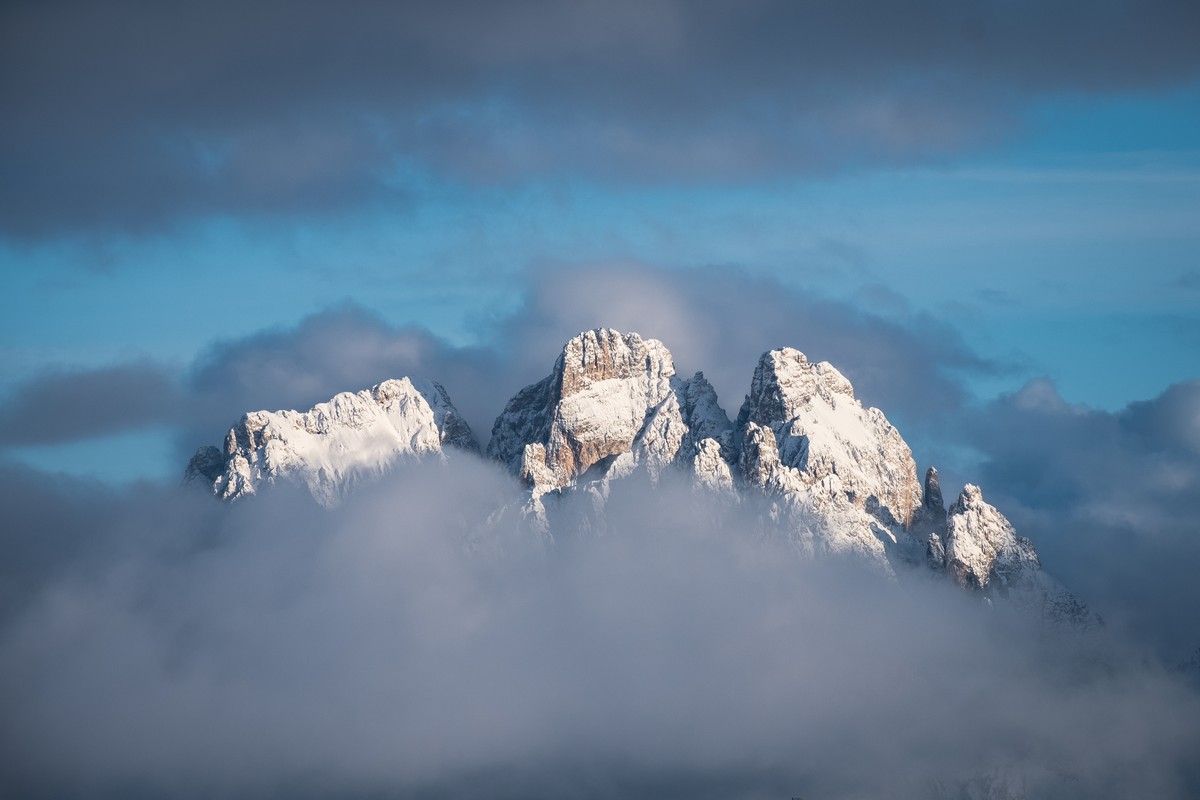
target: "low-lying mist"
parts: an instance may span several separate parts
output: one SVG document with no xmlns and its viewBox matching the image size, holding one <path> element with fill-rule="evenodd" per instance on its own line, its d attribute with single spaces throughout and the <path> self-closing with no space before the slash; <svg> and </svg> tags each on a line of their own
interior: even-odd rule
<svg viewBox="0 0 1200 800">
<path fill-rule="evenodd" d="M 18 468 L 5 471 L 0 495 L 12 524 L 0 537 L 11 558 L 0 569 L 1 786 L 9 797 L 599 797 L 778 798 L 1189 797 L 1200 793 L 1200 692 L 1190 678 L 1147 661 L 1110 632 L 1056 628 L 913 572 L 890 580 L 843 563 L 803 561 L 752 515 L 667 480 L 652 489 L 632 481 L 613 487 L 603 535 L 564 531 L 549 545 L 515 529 L 513 513 L 493 515 L 518 489 L 499 468 L 470 457 L 401 468 L 332 511 L 283 486 L 226 506 L 189 487 L 99 488 Z"/>
</svg>

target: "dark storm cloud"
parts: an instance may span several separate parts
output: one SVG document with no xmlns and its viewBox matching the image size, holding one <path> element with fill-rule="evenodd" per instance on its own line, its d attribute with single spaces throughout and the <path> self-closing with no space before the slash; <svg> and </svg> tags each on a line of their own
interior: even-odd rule
<svg viewBox="0 0 1200 800">
<path fill-rule="evenodd" d="M 470 182 L 574 174 L 618 180 L 739 178 L 766 174 L 827 172 L 847 165 L 912 161 L 970 146 L 1011 130 L 1023 105 L 1040 92 L 1129 90 L 1178 84 L 1197 77 L 1197 7 L 1191 2 L 904 3 L 660 2 L 557 3 L 539 1 L 509 4 L 483 2 L 372 4 L 349 8 L 321 3 L 8 3 L 0 14 L 0 152 L 0 218 L 7 234 L 42 235 L 64 230 L 151 228 L 186 214 L 322 211 L 406 192 L 401 175 L 412 166 Z"/>
<path fill-rule="evenodd" d="M 49 372 L 33 379 L 0 402 L 0 446 L 40 445 L 72 441 L 177 421 L 184 398 L 168 371 L 159 365 L 148 363 L 135 363 L 90 370 Z"/>
<path fill-rule="evenodd" d="M 1200 647 L 1200 624 L 1194 610 L 1200 607 L 1200 586 L 1193 577 L 1200 560 L 1200 521 L 1195 506 L 1200 493 L 1200 382 L 1178 383 L 1153 400 L 1135 403 L 1117 414 L 1068 404 L 1044 378 L 970 416 L 962 438 L 986 454 L 980 478 L 990 497 L 1037 546 L 1046 567 L 1103 615 L 1179 659 Z"/>
<path fill-rule="evenodd" d="M 331 511 L 283 488 L 230 506 L 178 488 L 147 486 L 106 493 L 19 469 L 0 473 L 5 518 L 0 545 L 38 541 L 51 526 L 55 547 L 24 560 L 38 566 L 0 618 L 1 791 L 22 797 L 353 797 L 402 796 L 752 798 L 802 795 L 838 800 L 862 797 L 1185 798 L 1197 789 L 1200 695 L 1177 675 L 1140 663 L 1121 641 L 1046 630 L 940 583 L 887 581 L 829 563 L 806 564 L 780 543 L 754 536 L 741 508 L 708 507 L 686 485 L 616 486 L 609 497 L 611 533 L 543 551 L 492 530 L 502 547 L 490 557 L 466 557 L 460 543 L 515 486 L 496 466 L 466 457 L 402 469 Z"/>
</svg>

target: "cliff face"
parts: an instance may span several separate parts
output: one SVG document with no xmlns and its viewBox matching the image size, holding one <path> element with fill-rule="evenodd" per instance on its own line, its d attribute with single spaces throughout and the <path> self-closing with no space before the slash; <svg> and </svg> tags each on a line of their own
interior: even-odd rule
<svg viewBox="0 0 1200 800">
<path fill-rule="evenodd" d="M 717 455 L 727 450 L 731 425 L 712 388 L 700 372 L 688 381 L 677 377 L 671 354 L 661 342 L 605 328 L 580 334 L 567 342 L 548 377 L 513 396 L 494 424 L 487 455 L 503 463 L 530 488 L 533 509 L 540 509 L 540 496 L 573 486 L 579 479 L 606 480 L 643 469 L 653 481 L 668 467 L 679 466 L 693 470 L 702 482 L 715 486 L 732 485 L 726 461 Z"/>
</svg>

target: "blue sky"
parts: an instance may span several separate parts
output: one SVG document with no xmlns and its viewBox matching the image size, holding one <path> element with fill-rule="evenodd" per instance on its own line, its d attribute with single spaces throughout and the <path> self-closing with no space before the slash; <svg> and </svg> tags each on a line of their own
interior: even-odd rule
<svg viewBox="0 0 1200 800">
<path fill-rule="evenodd" d="M 85 6 L 56 21 L 30 7 L 12 11 L 4 100 L 21 123 L 4 139 L 6 225 L 0 226 L 0 390 L 12 401 L 41 376 L 148 360 L 183 375 L 218 342 L 234 342 L 349 303 L 398 328 L 416 324 L 451 346 L 487 346 L 528 301 L 531 282 L 549 271 L 637 266 L 680 273 L 715 266 L 775 281 L 783 287 L 904 325 L 918 316 L 937 320 L 995 369 L 960 372 L 958 379 L 974 402 L 985 403 L 1045 375 L 1067 401 L 1113 412 L 1200 374 L 1200 62 L 1183 34 L 1195 20 L 1185 5 L 1119 6 L 1082 27 L 1081 42 L 1056 52 L 1049 33 L 1078 9 L 967 4 L 974 16 L 940 3 L 914 4 L 910 43 L 888 37 L 889 10 L 868 4 L 877 26 L 824 7 L 782 7 L 742 20 L 733 7 L 663 3 L 551 19 L 544 34 L 484 11 L 462 26 L 425 9 L 331 25 L 308 5 L 262 49 L 217 25 L 190 35 L 181 21 L 155 16 L 140 21 L 174 46 L 144 46 L 129 18 L 107 17 L 94 37 Z M 172 468 L 171 429 L 150 424 L 71 441 L 10 447 L 9 455 L 42 467 L 119 478 L 166 476 Z M 387 30 L 426 30 L 412 63 L 391 54 Z M 331 62 L 318 72 L 303 45 L 323 38 Z M 249 31 L 276 23 L 221 11 Z M 849 43 L 844 49 L 819 47 L 821 28 Z M 60 49 L 84 41 L 73 62 Z"/>
</svg>

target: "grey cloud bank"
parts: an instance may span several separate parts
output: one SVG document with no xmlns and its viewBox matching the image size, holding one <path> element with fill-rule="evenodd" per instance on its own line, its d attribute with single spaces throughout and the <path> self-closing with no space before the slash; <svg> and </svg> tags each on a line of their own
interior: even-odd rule
<svg viewBox="0 0 1200 800">
<path fill-rule="evenodd" d="M 1187 2 L 907 3 L 663 2 L 390 4 L 359 6 L 332 16 L 323 2 L 167 6 L 7 3 L 0 28 L 0 106 L 8 123 L 1 132 L 0 215 L 6 235 L 23 237 L 92 230 L 145 232 L 196 215 L 257 213 L 299 215 L 382 202 L 403 204 L 420 185 L 413 172 L 475 184 L 567 175 L 620 182 L 734 180 L 780 174 L 819 174 L 858 165 L 917 162 L 1002 137 L 1020 125 L 1020 110 L 1033 99 L 1054 92 L 1104 93 L 1184 84 L 1198 76 L 1195 5 Z"/>
<path fill-rule="evenodd" d="M 1194 612 L 1200 605 L 1200 589 L 1192 576 L 1200 558 L 1200 523 L 1196 501 L 1200 494 L 1200 382 L 1175 384 L 1158 397 L 1113 413 L 1067 404 L 1044 378 L 970 415 L 962 435 L 985 454 L 980 478 L 1017 527 L 1036 541 L 1045 566 L 1074 588 L 1085 602 L 1103 610 L 1110 621 L 1180 660 L 1200 644 L 1200 624 Z"/>
<path fill-rule="evenodd" d="M 498 557 L 465 558 L 459 548 L 465 530 L 514 487 L 496 467 L 471 459 L 454 459 L 443 467 L 402 470 L 332 513 L 285 489 L 227 507 L 175 489 L 145 487 L 80 502 L 81 486 L 7 471 L 5 501 L 19 525 L 5 528 L 4 544 L 53 528 L 68 546 L 40 556 L 37 578 L 6 604 L 0 627 L 0 685 L 7 711 L 0 726 L 5 755 L 0 782 L 20 796 L 458 796 L 467 791 L 502 797 L 771 797 L 957 797 L 1001 787 L 1027 797 L 1188 797 L 1198 786 L 1192 755 L 1200 744 L 1200 693 L 1183 678 L 1144 664 L 1118 639 L 1065 638 L 937 584 L 896 584 L 831 564 L 807 565 L 750 529 L 736 510 L 711 515 L 683 485 L 613 493 L 611 537 L 571 539 L 548 553 L 511 546 Z"/>
<path fill-rule="evenodd" d="M 86 371 L 68 370 L 49 371 L 31 381 L 0 403 L 0 446 L 49 444 L 64 442 L 175 421 L 185 400 L 169 371 L 154 363 L 130 363 Z"/>
</svg>

